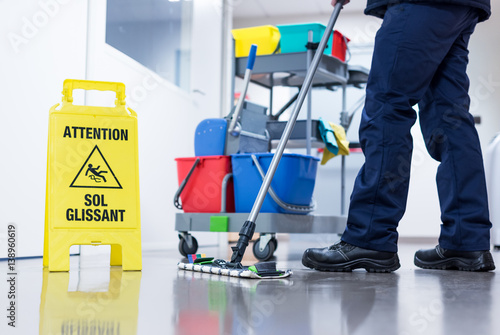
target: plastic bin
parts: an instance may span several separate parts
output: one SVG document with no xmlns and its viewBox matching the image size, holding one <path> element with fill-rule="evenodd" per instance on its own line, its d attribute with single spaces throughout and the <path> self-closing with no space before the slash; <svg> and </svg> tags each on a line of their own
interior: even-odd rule
<svg viewBox="0 0 500 335">
<path fill-rule="evenodd" d="M 277 27 L 269 25 L 259 26 L 232 30 L 232 34 L 235 41 L 235 57 L 247 57 L 249 54 L 250 48 L 252 44 L 257 44 L 257 55 L 266 55 L 280 52 L 280 32 Z"/>
<path fill-rule="evenodd" d="M 277 26 L 281 35 L 281 39 L 280 44 L 282 53 L 286 53 L 303 52 L 307 51 L 306 44 L 308 43 L 309 31 L 313 31 L 313 43 L 319 43 L 327 26 L 320 23 L 304 23 L 302 24 L 280 25 Z M 332 36 L 330 36 L 324 54 L 331 55 L 332 51 Z"/>
<path fill-rule="evenodd" d="M 273 179 L 271 185 L 278 197 L 283 201 L 289 204 L 307 206 L 311 204 L 312 197 L 316 178 L 317 166 L 319 159 L 315 157 L 297 154 L 285 153 L 281 159 Z M 231 156 L 233 171 L 235 206 L 236 212 L 250 212 L 254 203 L 262 183 L 262 178 L 252 160 L 251 154 L 237 154 Z M 264 201 L 260 212 L 267 213 L 296 213 L 282 208 L 268 194 Z M 272 153 L 261 153 L 259 154 L 254 154 L 265 172 L 267 171 L 271 162 L 273 155 Z"/>
<path fill-rule="evenodd" d="M 332 52 L 331 56 L 335 57 L 344 62 L 346 61 L 347 44 L 350 40 L 341 33 L 339 31 L 335 30 L 333 33 Z"/>
<path fill-rule="evenodd" d="M 184 212 L 217 213 L 221 212 L 222 181 L 226 174 L 231 173 L 231 156 L 209 156 L 182 158 L 176 158 L 178 178 L 179 185 L 184 180 L 198 157 L 200 161 L 188 181 L 183 191 L 180 196 Z M 227 185 L 226 208 L 226 212 L 234 212 L 234 200 L 233 183 L 231 178 Z"/>
</svg>

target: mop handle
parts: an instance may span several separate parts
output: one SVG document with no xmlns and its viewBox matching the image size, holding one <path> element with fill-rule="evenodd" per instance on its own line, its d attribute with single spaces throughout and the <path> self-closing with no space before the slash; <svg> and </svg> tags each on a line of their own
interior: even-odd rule
<svg viewBox="0 0 500 335">
<path fill-rule="evenodd" d="M 304 82 L 297 99 L 297 102 L 290 117 L 290 119 L 287 123 L 269 167 L 247 221 L 255 223 L 265 198 L 267 194 L 272 180 L 287 143 L 290 136 L 303 103 L 311 86 L 313 78 L 318 67 L 322 56 L 327 44 L 329 37 L 333 30 L 333 28 L 343 6 L 344 0 L 339 0 L 336 4 L 327 26 L 315 54 L 310 67 L 307 72 Z"/>
<path fill-rule="evenodd" d="M 246 95 L 250 80 L 256 57 L 257 45 L 252 44 L 250 50 L 247 62 L 247 66 L 245 71 L 243 89 L 240 96 L 235 109 L 230 125 L 228 129 L 228 134 L 232 134 L 236 125 L 237 120 L 242 109 L 243 103 Z"/>
</svg>

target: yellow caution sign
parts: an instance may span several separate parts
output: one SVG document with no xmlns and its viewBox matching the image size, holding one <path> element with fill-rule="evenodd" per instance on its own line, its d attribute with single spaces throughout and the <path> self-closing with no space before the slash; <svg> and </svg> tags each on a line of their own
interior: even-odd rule
<svg viewBox="0 0 500 335">
<path fill-rule="evenodd" d="M 43 263 L 51 271 L 69 271 L 69 249 L 71 245 L 111 245 L 111 265 L 122 265 L 123 270 L 142 270 L 139 192 L 138 157 L 137 114 L 125 105 L 125 86 L 121 83 L 74 80 L 64 80 L 62 106 L 56 105 L 51 108 L 49 119 L 49 130 L 44 255 Z M 73 89 L 116 91 L 115 107 L 98 107 L 73 105 Z"/>
</svg>

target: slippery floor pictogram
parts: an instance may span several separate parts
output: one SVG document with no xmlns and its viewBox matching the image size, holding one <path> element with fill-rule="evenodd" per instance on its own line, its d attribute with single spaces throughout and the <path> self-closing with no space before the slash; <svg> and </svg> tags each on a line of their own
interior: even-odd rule
<svg viewBox="0 0 500 335">
<path fill-rule="evenodd" d="M 70 187 L 89 188 L 102 188 L 123 189 L 120 183 L 97 145 L 96 145 L 78 172 L 71 184 Z"/>
</svg>

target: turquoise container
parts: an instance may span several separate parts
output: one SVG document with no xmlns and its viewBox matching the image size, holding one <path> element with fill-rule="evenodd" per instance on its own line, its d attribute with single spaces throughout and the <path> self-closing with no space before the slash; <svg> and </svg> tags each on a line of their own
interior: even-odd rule
<svg viewBox="0 0 500 335">
<path fill-rule="evenodd" d="M 280 45 L 281 47 L 281 53 L 288 53 L 303 52 L 307 51 L 306 45 L 308 41 L 309 30 L 313 32 L 313 43 L 319 43 L 327 26 L 320 23 L 304 23 L 302 24 L 280 25 L 277 26 L 281 35 Z M 331 55 L 332 53 L 332 48 L 333 38 L 331 33 L 324 54 Z"/>
</svg>

